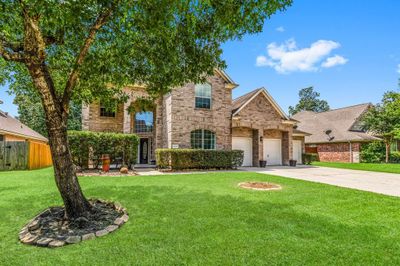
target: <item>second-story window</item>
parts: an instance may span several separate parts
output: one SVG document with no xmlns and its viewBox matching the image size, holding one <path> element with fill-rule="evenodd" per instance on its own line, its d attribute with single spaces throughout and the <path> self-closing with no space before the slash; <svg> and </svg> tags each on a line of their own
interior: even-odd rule
<svg viewBox="0 0 400 266">
<path fill-rule="evenodd" d="M 211 91 L 212 89 L 210 84 L 206 83 L 202 84 L 196 84 L 195 87 L 195 106 L 196 108 L 211 109 Z"/>
</svg>

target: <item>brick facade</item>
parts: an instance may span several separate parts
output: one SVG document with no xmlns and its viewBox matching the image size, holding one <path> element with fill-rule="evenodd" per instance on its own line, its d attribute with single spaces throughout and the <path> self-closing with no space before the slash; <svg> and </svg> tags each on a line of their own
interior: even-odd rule
<svg viewBox="0 0 400 266">
<path fill-rule="evenodd" d="M 154 111 L 154 128 L 152 133 L 138 133 L 139 137 L 148 138 L 151 149 L 149 150 L 150 160 L 154 160 L 156 148 L 191 148 L 191 131 L 198 129 L 205 129 L 214 132 L 216 137 L 216 150 L 232 150 L 232 136 L 239 137 L 248 137 L 253 139 L 253 165 L 258 166 L 259 160 L 263 160 L 263 139 L 281 139 L 282 147 L 282 163 L 287 165 L 292 156 L 293 123 L 282 117 L 270 101 L 260 93 L 253 99 L 232 119 L 232 89 L 221 75 L 207 77 L 207 81 L 212 87 L 211 109 L 195 109 L 195 84 L 191 83 L 179 88 L 174 89 L 169 93 L 156 101 L 156 107 Z M 128 107 L 139 97 L 147 97 L 146 91 L 140 87 L 128 87 L 123 90 L 130 97 L 127 103 L 119 105 L 116 111 L 116 116 L 112 118 L 100 116 L 100 107 L 98 103 L 94 103 L 88 106 L 82 106 L 82 124 L 84 130 L 121 132 L 126 133 L 134 132 L 135 114 L 128 113 Z"/>
<path fill-rule="evenodd" d="M 269 100 L 261 93 L 260 93 L 244 107 L 239 112 L 233 119 L 232 124 L 232 137 L 248 136 L 252 136 L 253 140 L 253 166 L 258 166 L 260 160 L 264 160 L 263 142 L 260 137 L 264 137 L 262 139 L 280 139 L 282 144 L 282 163 L 286 165 L 293 156 L 293 149 L 292 144 L 293 124 L 283 122 L 284 120 Z"/>
<path fill-rule="evenodd" d="M 359 162 L 359 155 L 361 144 L 359 143 L 351 143 L 351 150 L 349 143 L 327 143 L 325 144 L 316 144 L 317 153 L 318 153 L 320 161 L 325 162 Z M 309 143 L 306 150 L 310 152 Z"/>
</svg>

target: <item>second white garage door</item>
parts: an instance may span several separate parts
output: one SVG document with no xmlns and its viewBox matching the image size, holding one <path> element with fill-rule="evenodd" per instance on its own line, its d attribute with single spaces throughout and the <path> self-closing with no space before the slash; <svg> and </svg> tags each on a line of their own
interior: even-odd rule
<svg viewBox="0 0 400 266">
<path fill-rule="evenodd" d="M 243 166 L 252 166 L 252 138 L 240 137 L 232 137 L 232 149 L 237 150 L 242 150 L 244 151 L 244 155 Z"/>
<path fill-rule="evenodd" d="M 282 157 L 281 140 L 279 139 L 264 139 L 263 143 L 264 153 L 264 160 L 268 161 L 267 162 L 267 165 L 281 165 L 282 163 Z"/>
<path fill-rule="evenodd" d="M 302 141 L 300 140 L 293 140 L 293 159 L 296 160 L 298 164 L 302 164 Z"/>
</svg>

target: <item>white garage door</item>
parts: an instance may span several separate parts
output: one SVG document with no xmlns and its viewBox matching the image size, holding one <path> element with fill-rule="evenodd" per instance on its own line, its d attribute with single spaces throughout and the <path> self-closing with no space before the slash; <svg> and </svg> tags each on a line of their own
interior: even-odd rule
<svg viewBox="0 0 400 266">
<path fill-rule="evenodd" d="M 233 137 L 232 140 L 232 149 L 237 150 L 242 150 L 244 151 L 244 155 L 243 166 L 252 166 L 252 138 L 240 137 Z"/>
<path fill-rule="evenodd" d="M 282 165 L 282 161 L 281 140 L 279 139 L 264 139 L 263 143 L 264 153 L 264 160 L 268 161 L 267 162 L 267 165 Z"/>
<path fill-rule="evenodd" d="M 302 141 L 300 140 L 293 140 L 293 160 L 296 160 L 298 164 L 301 164 L 302 162 Z"/>
</svg>

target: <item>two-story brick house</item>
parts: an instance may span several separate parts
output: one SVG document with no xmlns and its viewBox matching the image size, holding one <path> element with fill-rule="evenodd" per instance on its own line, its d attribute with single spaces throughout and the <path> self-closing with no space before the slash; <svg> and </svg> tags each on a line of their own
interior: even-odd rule
<svg viewBox="0 0 400 266">
<path fill-rule="evenodd" d="M 115 112 L 110 112 L 98 103 L 83 106 L 82 115 L 83 130 L 120 132 L 137 134 L 140 138 L 138 163 L 143 164 L 152 163 L 155 159 L 155 149 L 160 148 L 189 148 L 225 150 L 238 149 L 244 150 L 244 166 L 258 166 L 260 160 L 267 160 L 267 164 L 288 164 L 289 159 L 295 158 L 300 162 L 302 153 L 304 149 L 304 133 L 292 129 L 297 121 L 289 119 L 264 88 L 255 90 L 232 101 L 232 90 L 237 86 L 227 74 L 220 70 L 216 70 L 214 75 L 207 78 L 207 82 L 203 84 L 195 84 L 191 83 L 179 88 L 174 89 L 157 101 L 153 110 L 142 112 L 128 112 L 133 108 L 129 108 L 137 99 L 148 96 L 144 87 L 136 86 L 128 87 L 123 90 L 129 97 L 127 103 L 118 105 Z"/>
</svg>

